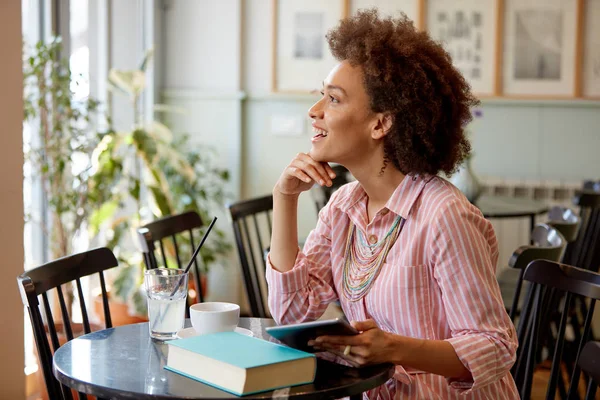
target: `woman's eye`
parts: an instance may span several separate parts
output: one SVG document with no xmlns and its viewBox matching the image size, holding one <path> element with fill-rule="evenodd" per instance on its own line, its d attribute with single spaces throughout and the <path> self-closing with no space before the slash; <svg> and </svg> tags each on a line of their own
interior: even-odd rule
<svg viewBox="0 0 600 400">
<path fill-rule="evenodd" d="M 333 96 L 329 95 L 328 97 L 329 97 L 330 102 L 335 103 L 339 103 L 339 101 L 335 98 Z M 321 96 L 324 97 L 325 97 L 325 93 L 324 91 L 320 91 Z"/>
</svg>

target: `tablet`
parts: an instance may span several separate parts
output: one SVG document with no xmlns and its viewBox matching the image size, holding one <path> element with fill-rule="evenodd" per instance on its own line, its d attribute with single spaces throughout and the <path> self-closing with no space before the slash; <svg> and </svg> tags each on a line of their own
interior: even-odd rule
<svg viewBox="0 0 600 400">
<path fill-rule="evenodd" d="M 273 337 L 279 340 L 290 347 L 309 352 L 315 352 L 314 348 L 307 344 L 309 340 L 313 340 L 320 336 L 332 336 L 355 335 L 360 332 L 350 325 L 347 321 L 341 318 L 335 318 L 337 319 L 313 321 L 295 324 L 267 327 L 266 332 Z"/>
</svg>

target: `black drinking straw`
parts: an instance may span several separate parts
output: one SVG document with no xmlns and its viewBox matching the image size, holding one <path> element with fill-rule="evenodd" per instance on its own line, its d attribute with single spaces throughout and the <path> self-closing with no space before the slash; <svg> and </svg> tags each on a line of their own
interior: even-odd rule
<svg viewBox="0 0 600 400">
<path fill-rule="evenodd" d="M 185 272 L 170 295 L 171 298 L 176 293 L 184 279 L 185 275 L 189 272 L 189 270 L 192 265 L 209 234 L 217 219 L 216 215 L 212 221 L 204 235 L 200 243 L 194 252 L 186 268 L 185 267 Z"/>
<path fill-rule="evenodd" d="M 185 272 L 180 279 L 174 289 L 171 293 L 169 297 L 173 297 L 181 285 L 185 277 L 192 265 L 209 234 L 217 219 L 216 215 L 212 221 L 204 235 L 200 243 L 194 252 L 185 270 Z M 163 319 L 164 316 L 158 315 L 153 325 L 153 329 L 158 321 Z"/>
</svg>

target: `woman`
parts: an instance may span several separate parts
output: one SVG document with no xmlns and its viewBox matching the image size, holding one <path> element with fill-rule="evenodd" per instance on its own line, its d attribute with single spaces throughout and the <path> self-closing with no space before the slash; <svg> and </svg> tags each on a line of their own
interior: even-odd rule
<svg viewBox="0 0 600 400">
<path fill-rule="evenodd" d="M 506 314 L 495 275 L 498 247 L 493 228 L 456 188 L 435 174 L 453 172 L 471 150 L 463 128 L 471 119 L 470 108 L 477 103 L 460 73 L 453 67 L 449 55 L 424 32 L 417 32 L 407 17 L 381 19 L 373 9 L 342 21 L 327 37 L 332 53 L 340 62 L 325 79 L 321 98 L 309 111 L 315 133 L 309 154 L 299 153 L 285 169 L 274 188 L 273 229 L 267 273 L 270 311 L 279 323 L 293 323 L 318 319 L 329 303 L 339 300 L 346 316 L 361 333 L 352 337 L 322 337 L 311 343 L 318 351 L 329 351 L 356 365 L 390 362 L 396 364 L 395 378 L 369 393 L 369 398 L 408 398 L 431 399 L 514 399 L 519 397 L 509 370 L 514 362 L 517 343 L 514 327 Z M 340 163 L 358 180 L 339 188 L 319 214 L 318 224 L 308 237 L 302 252 L 297 248 L 297 197 L 316 183 L 330 186 L 334 174 L 328 162 Z"/>
</svg>

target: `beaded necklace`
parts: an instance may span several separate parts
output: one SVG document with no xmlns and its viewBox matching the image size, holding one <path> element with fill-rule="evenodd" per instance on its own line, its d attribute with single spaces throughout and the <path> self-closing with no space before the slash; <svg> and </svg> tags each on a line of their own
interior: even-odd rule
<svg viewBox="0 0 600 400">
<path fill-rule="evenodd" d="M 342 291 L 345 298 L 350 301 L 358 301 L 364 297 L 369 291 L 380 271 L 389 251 L 399 235 L 404 225 L 405 221 L 401 216 L 398 216 L 384 238 L 374 244 L 367 244 L 361 231 L 358 232 L 359 240 L 355 241 L 356 231 L 356 226 L 351 222 L 348 230 L 348 234 L 345 249 L 345 261 L 343 269 L 343 274 Z"/>
</svg>

